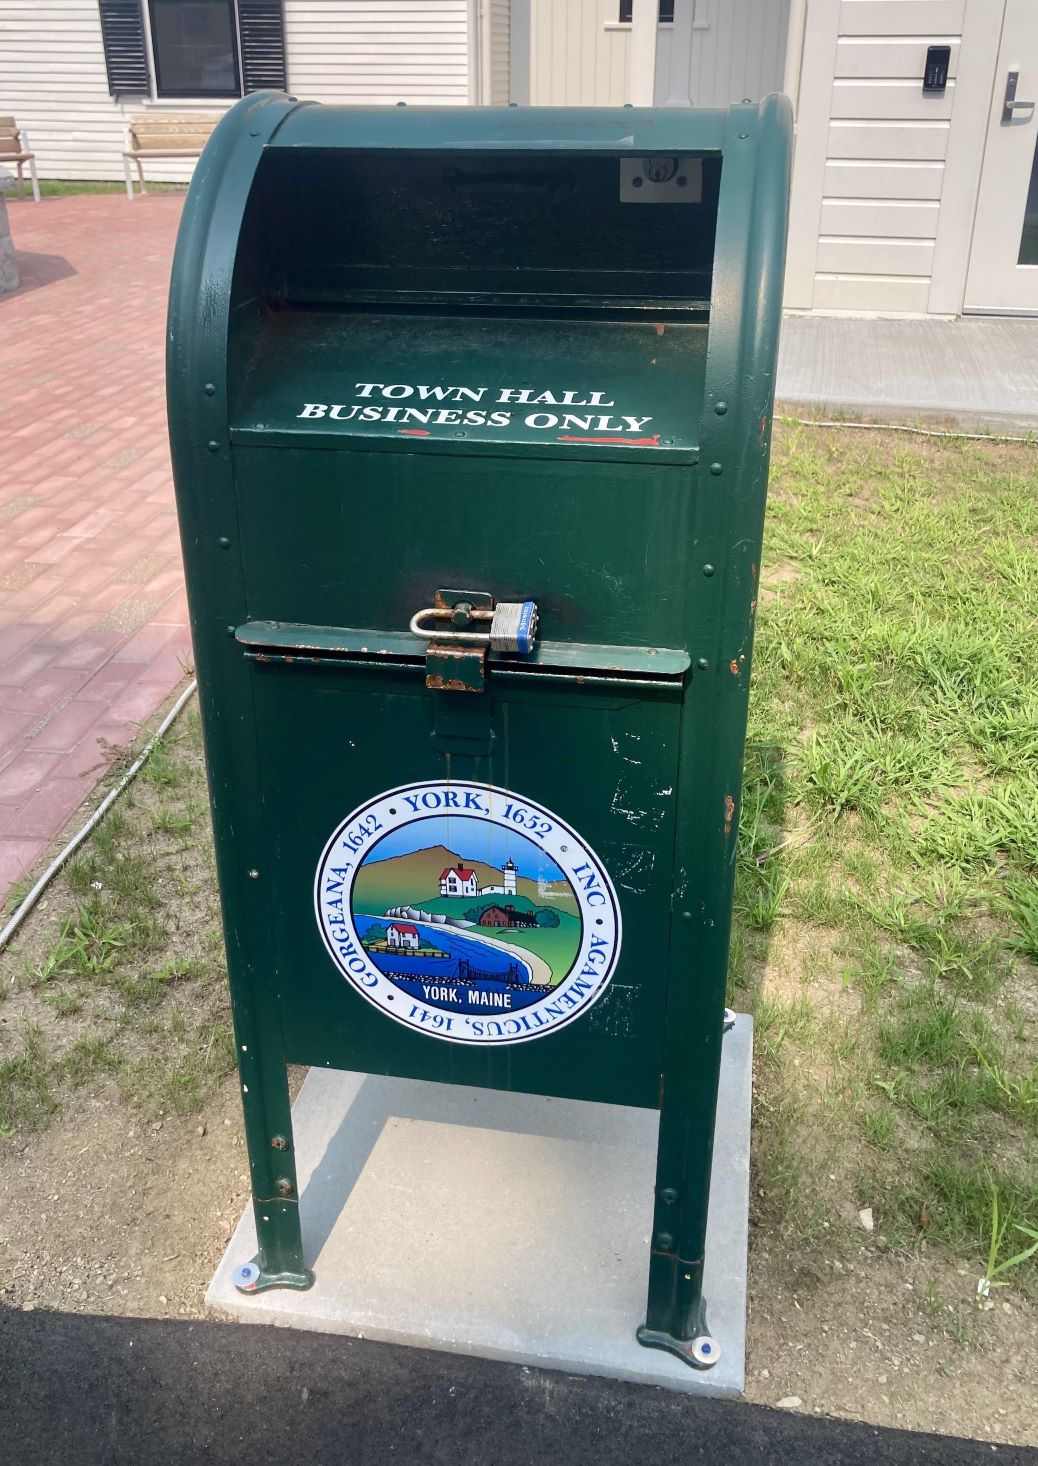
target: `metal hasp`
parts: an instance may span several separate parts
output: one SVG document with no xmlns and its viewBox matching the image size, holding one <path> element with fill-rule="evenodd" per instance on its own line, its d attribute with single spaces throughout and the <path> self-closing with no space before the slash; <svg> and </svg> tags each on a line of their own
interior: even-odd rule
<svg viewBox="0 0 1038 1466">
<path fill-rule="evenodd" d="M 705 112 L 684 109 L 344 108 L 256 92 L 224 116 L 196 167 L 176 246 L 168 330 L 168 412 L 204 731 L 234 1021 L 259 1251 L 238 1270 L 241 1290 L 308 1286 L 286 1065 L 305 1064 L 657 1109 L 661 1119 L 643 1342 L 705 1369 L 717 1359 L 702 1283 L 745 728 L 768 464 L 785 242 L 792 122 L 785 98 Z"/>
</svg>

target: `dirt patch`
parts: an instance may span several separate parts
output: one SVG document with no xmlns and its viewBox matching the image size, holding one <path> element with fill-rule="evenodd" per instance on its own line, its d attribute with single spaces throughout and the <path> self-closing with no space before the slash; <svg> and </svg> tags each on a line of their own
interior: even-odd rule
<svg viewBox="0 0 1038 1466">
<path fill-rule="evenodd" d="M 1035 1363 L 1038 1358 L 1038 1320 L 1033 1309 L 1011 1292 L 1000 1294 L 990 1307 L 978 1312 L 973 1301 L 976 1274 L 927 1261 L 921 1265 L 899 1262 L 864 1246 L 853 1263 L 835 1272 L 830 1281 L 798 1291 L 774 1256 L 760 1248 L 751 1253 L 747 1399 L 772 1404 L 796 1396 L 803 1411 L 892 1426 L 1028 1445 L 1038 1444 L 1038 1414 L 1034 1401 Z"/>
</svg>

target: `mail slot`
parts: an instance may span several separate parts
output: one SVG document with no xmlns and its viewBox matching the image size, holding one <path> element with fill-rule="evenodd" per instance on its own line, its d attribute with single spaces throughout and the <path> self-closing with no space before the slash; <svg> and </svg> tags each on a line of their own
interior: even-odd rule
<svg viewBox="0 0 1038 1466">
<path fill-rule="evenodd" d="M 197 167 L 177 241 L 169 319 L 169 420 L 200 693 L 259 1250 L 237 1277 L 242 1290 L 307 1286 L 286 1064 L 312 1065 L 656 1109 L 660 1115 L 655 1214 L 640 1340 L 702 1368 L 716 1361 L 702 1279 L 749 677 L 767 475 L 792 129 L 784 98 L 722 111 L 318 107 L 268 92 L 247 97 L 220 122 Z"/>
</svg>

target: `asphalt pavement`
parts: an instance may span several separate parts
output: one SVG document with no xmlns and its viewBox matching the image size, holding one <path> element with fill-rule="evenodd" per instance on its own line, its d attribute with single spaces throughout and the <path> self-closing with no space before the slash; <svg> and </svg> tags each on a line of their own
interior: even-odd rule
<svg viewBox="0 0 1038 1466">
<path fill-rule="evenodd" d="M 885 1429 L 742 1403 L 698 1399 L 665 1390 L 328 1335 L 211 1322 L 113 1318 L 0 1309 L 0 1455 L 18 1466 L 143 1466 L 201 1462 L 304 1463 L 308 1466 L 385 1466 L 393 1461 L 475 1466 L 680 1466 L 779 1466 L 980 1466 L 1038 1466 L 1038 1450 Z"/>
</svg>

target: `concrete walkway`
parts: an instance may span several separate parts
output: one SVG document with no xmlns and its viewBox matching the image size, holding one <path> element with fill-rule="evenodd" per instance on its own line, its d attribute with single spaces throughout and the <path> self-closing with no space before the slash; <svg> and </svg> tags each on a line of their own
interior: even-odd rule
<svg viewBox="0 0 1038 1466">
<path fill-rule="evenodd" d="M 787 316 L 783 323 L 777 386 L 779 400 L 810 407 L 815 414 L 834 411 L 905 423 L 920 419 L 970 430 L 979 428 L 1014 433 L 1038 432 L 1038 319 L 969 316 L 953 321 Z"/>
<path fill-rule="evenodd" d="M 125 746 L 183 677 L 190 649 L 166 437 L 163 376 L 165 295 L 181 197 L 166 195 L 130 202 L 119 196 L 74 197 L 8 205 L 23 288 L 0 299 L 0 896 L 35 863 L 92 789 L 114 752 Z"/>
</svg>

